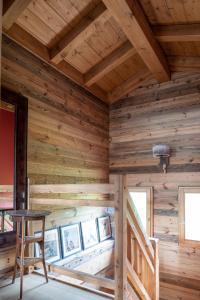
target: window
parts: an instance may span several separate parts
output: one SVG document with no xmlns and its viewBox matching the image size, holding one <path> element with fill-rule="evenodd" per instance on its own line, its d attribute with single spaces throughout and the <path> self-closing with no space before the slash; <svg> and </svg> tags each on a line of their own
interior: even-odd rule
<svg viewBox="0 0 200 300">
<path fill-rule="evenodd" d="M 199 215 L 200 209 L 200 187 L 198 188 L 190 188 L 182 187 L 180 188 L 179 189 L 179 216 L 180 220 L 179 220 L 180 242 L 182 243 L 186 243 L 190 245 L 195 245 L 200 242 L 200 219 Z"/>
<path fill-rule="evenodd" d="M 133 188 L 129 188 L 129 190 L 130 196 L 135 206 L 137 211 L 140 218 L 141 224 L 142 222 L 143 227 L 148 235 L 151 236 L 153 235 L 153 191 L 152 187 L 131 187 Z"/>
</svg>

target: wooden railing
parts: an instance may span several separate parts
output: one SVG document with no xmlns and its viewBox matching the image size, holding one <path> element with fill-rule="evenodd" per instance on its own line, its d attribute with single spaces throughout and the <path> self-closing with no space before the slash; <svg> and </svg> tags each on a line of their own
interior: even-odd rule
<svg viewBox="0 0 200 300">
<path fill-rule="evenodd" d="M 134 205 L 128 193 L 126 200 L 127 200 L 127 275 L 128 281 L 131 286 L 134 290 L 140 299 L 145 300 L 159 300 L 159 269 L 158 246 L 158 239 L 149 238 L 145 233 Z"/>
<path fill-rule="evenodd" d="M 65 207 L 88 206 L 111 207 L 115 208 L 115 215 L 114 219 L 115 227 L 115 246 L 114 265 L 115 279 L 112 280 L 80 272 L 53 265 L 49 266 L 50 270 L 76 279 L 80 279 L 85 282 L 94 283 L 114 291 L 114 300 L 133 300 L 128 297 L 127 289 L 128 283 L 137 295 L 138 299 L 147 300 L 159 300 L 159 271 L 158 248 L 158 240 L 149 238 L 145 233 L 133 203 L 129 195 L 128 188 L 126 184 L 126 176 L 118 175 L 110 175 L 110 184 L 64 184 L 42 185 L 31 185 L 29 191 L 29 208 L 36 205 L 46 205 L 51 206 L 56 205 Z M 109 194 L 110 198 L 87 199 L 87 195 L 96 193 L 101 194 Z M 57 194 L 76 194 L 81 197 L 76 200 L 69 198 L 67 199 L 62 196 L 57 200 Z M 44 194 L 51 194 L 51 198 L 44 196 Z"/>
</svg>

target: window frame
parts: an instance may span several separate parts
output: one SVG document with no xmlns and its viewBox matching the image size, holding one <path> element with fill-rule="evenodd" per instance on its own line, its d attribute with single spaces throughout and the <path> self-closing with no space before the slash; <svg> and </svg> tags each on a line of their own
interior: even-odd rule
<svg viewBox="0 0 200 300">
<path fill-rule="evenodd" d="M 179 209 L 179 244 L 184 246 L 195 247 L 200 246 L 200 241 L 191 240 L 185 239 L 185 193 L 200 193 L 200 187 L 179 187 L 178 195 Z"/>
<path fill-rule="evenodd" d="M 24 208 L 25 210 L 27 207 L 27 144 L 28 122 L 28 99 L 20 94 L 11 91 L 4 87 L 1 87 L 1 100 L 11 104 L 15 106 L 15 130 L 14 135 L 15 137 L 14 150 L 14 209 L 16 210 Z M 16 228 L 14 223 L 13 230 L 9 232 L 0 233 L 0 248 L 4 249 L 5 248 L 15 245 Z"/>
<path fill-rule="evenodd" d="M 134 192 L 145 192 L 147 196 L 147 228 L 146 233 L 150 236 L 148 237 L 153 237 L 154 235 L 154 220 L 153 209 L 154 205 L 153 192 L 153 187 L 139 187 L 129 186 L 128 189 L 129 193 Z"/>
</svg>

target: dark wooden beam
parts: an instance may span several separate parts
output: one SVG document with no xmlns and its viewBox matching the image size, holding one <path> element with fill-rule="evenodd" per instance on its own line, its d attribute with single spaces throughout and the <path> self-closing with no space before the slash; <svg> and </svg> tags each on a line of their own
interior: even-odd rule
<svg viewBox="0 0 200 300">
<path fill-rule="evenodd" d="M 162 171 L 159 165 L 154 165 L 150 166 L 140 166 L 136 167 L 132 166 L 128 167 L 111 167 L 110 170 L 110 174 L 139 174 L 162 173 Z M 192 164 L 187 164 L 179 165 L 181 164 L 173 165 L 169 165 L 167 171 L 169 173 L 180 172 L 199 172 L 200 168 L 200 163 L 196 163 Z"/>
<path fill-rule="evenodd" d="M 167 61 L 163 52 L 156 39 L 155 38 L 150 26 L 149 25 L 144 13 L 138 1 L 136 0 L 102 0 L 105 4 L 117 21 L 119 25 L 122 29 L 130 41 L 149 69 L 158 81 L 162 82 L 170 80 L 170 72 L 168 66 Z"/>
</svg>

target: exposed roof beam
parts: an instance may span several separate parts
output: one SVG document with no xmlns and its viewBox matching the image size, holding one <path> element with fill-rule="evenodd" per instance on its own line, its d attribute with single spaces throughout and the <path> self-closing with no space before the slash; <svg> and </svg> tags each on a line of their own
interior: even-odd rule
<svg viewBox="0 0 200 300">
<path fill-rule="evenodd" d="M 89 70 L 84 76 L 85 80 L 85 84 L 86 86 L 90 86 L 96 82 L 119 65 L 135 54 L 136 52 L 132 45 L 129 41 L 127 41 L 121 46 L 115 50 L 96 65 Z"/>
<path fill-rule="evenodd" d="M 7 35 L 7 36 L 15 41 L 30 52 L 36 56 L 40 58 L 45 61 L 49 61 L 50 60 L 48 50 L 42 43 L 30 34 L 17 24 L 15 24 L 7 31 L 3 33 Z"/>
<path fill-rule="evenodd" d="M 110 18 L 110 14 L 103 3 L 102 2 L 94 8 L 87 16 L 83 17 L 81 21 L 68 33 L 51 49 L 50 54 L 52 62 L 56 63 L 56 64 L 60 62 L 63 58 L 67 56 L 67 54 L 70 50 L 75 48 L 81 43 L 95 31 L 98 24 L 97 23 L 101 20 L 103 22 Z"/>
<path fill-rule="evenodd" d="M 141 7 L 137 0 L 102 0 L 105 4 L 117 21 L 119 25 L 127 36 L 130 41 L 149 69 L 159 82 L 167 81 L 170 80 L 170 72 L 168 66 L 167 61 L 161 48 L 155 38 Z"/>
<path fill-rule="evenodd" d="M 200 72 L 200 57 L 198 56 L 169 56 L 168 59 L 171 71 L 178 72 L 183 72 L 187 71 Z"/>
<path fill-rule="evenodd" d="M 65 61 L 60 62 L 58 65 L 53 65 L 51 61 L 49 56 L 48 49 L 44 45 L 31 35 L 19 26 L 16 23 L 9 31 L 4 34 L 8 35 L 8 36 L 30 52 L 32 53 L 53 67 L 58 71 L 76 83 L 81 86 L 84 86 L 84 83 L 83 74 L 68 63 Z M 87 90 L 97 97 L 103 101 L 107 103 L 107 93 L 106 93 L 99 87 L 95 85 L 94 84 L 91 88 L 87 87 L 85 87 Z"/>
<path fill-rule="evenodd" d="M 153 26 L 153 31 L 156 38 L 158 40 L 162 42 L 179 42 L 200 41 L 200 24 L 189 24 L 185 25 L 180 24 L 182 25 L 169 25 Z"/>
<path fill-rule="evenodd" d="M 8 1 L 10 5 L 8 5 L 4 11 L 3 18 L 3 27 L 5 30 L 9 30 L 14 23 L 22 13 L 27 7 L 31 1 L 32 0 L 19 0 L 9 1 L 7 0 L 7 3 Z M 6 1 L 4 1 L 5 6 L 6 5 Z"/>
<path fill-rule="evenodd" d="M 152 75 L 146 67 L 145 69 L 141 69 L 141 70 L 137 72 L 119 86 L 117 86 L 114 90 L 109 93 L 108 98 L 110 103 L 112 103 L 124 96 L 130 92 L 134 89 L 138 88 L 141 85 L 153 79 Z"/>
</svg>

